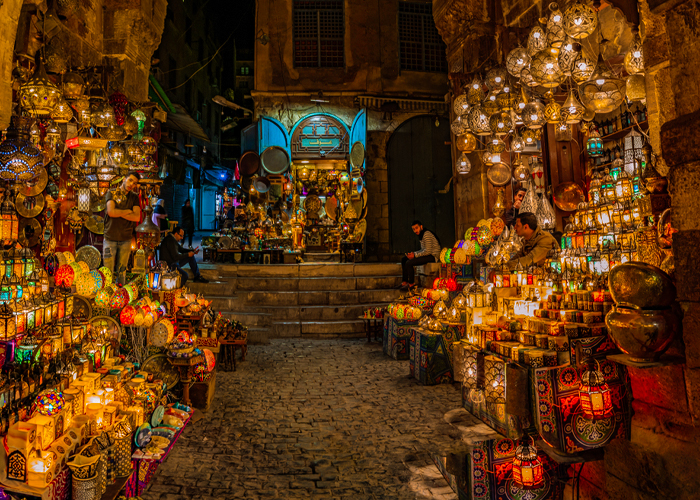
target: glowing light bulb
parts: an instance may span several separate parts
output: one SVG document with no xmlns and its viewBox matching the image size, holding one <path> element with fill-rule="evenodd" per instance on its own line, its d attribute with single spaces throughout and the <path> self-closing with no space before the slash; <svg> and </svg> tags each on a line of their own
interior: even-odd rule
<svg viewBox="0 0 700 500">
<path fill-rule="evenodd" d="M 520 102 L 518 106 L 521 110 L 525 107 L 526 103 L 522 102 Z"/>
<path fill-rule="evenodd" d="M 641 56 L 641 51 L 635 51 L 634 50 L 633 55 L 635 58 L 640 58 Z"/>
<path fill-rule="evenodd" d="M 496 97 L 495 95 L 492 95 L 488 98 L 492 101 L 495 101 Z"/>
<path fill-rule="evenodd" d="M 564 47 L 566 51 L 572 51 L 573 49 L 573 45 L 570 43 L 568 44 Z"/>
<path fill-rule="evenodd" d="M 473 87 L 474 90 L 479 90 L 480 87 L 479 84 L 474 84 Z"/>
<path fill-rule="evenodd" d="M 597 79 L 596 82 L 597 85 L 603 85 L 605 83 L 605 79 Z"/>
<path fill-rule="evenodd" d="M 561 20 L 561 16 L 559 15 L 555 15 L 553 18 L 553 19 L 555 22 L 559 22 Z"/>
<path fill-rule="evenodd" d="M 546 66 L 547 69 L 551 70 L 553 67 L 553 63 L 547 63 Z"/>
<path fill-rule="evenodd" d="M 531 121 L 535 122 L 538 121 L 538 115 L 536 114 L 532 114 L 530 117 Z"/>
<path fill-rule="evenodd" d="M 495 79 L 496 83 L 500 83 L 502 80 L 503 79 L 499 76 L 498 75 Z"/>
<path fill-rule="evenodd" d="M 534 38 L 540 38 L 540 33 L 538 32 L 534 32 L 533 35 Z"/>
<path fill-rule="evenodd" d="M 580 26 L 583 22 L 583 18 L 579 17 L 574 20 L 574 24 L 577 24 L 575 25 Z"/>
</svg>

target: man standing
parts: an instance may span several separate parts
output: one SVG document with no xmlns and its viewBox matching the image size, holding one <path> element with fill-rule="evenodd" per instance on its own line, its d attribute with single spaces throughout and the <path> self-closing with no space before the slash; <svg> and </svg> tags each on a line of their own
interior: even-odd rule
<svg viewBox="0 0 700 500">
<path fill-rule="evenodd" d="M 514 198 L 513 205 L 510 209 L 506 211 L 503 217 L 504 222 L 506 227 L 509 227 L 515 224 L 518 213 L 523 200 L 526 193 L 526 189 L 522 187 L 515 187 L 514 190 Z"/>
<path fill-rule="evenodd" d="M 417 220 L 412 223 L 412 231 L 420 238 L 421 250 L 406 254 L 402 259 L 402 272 L 403 276 L 402 281 L 401 288 L 406 289 L 414 285 L 415 266 L 422 265 L 428 263 L 434 263 L 438 261 L 440 255 L 441 249 L 439 241 L 432 231 L 425 229 L 420 221 Z"/>
<path fill-rule="evenodd" d="M 533 265 L 541 265 L 546 258 L 550 250 L 558 247 L 556 239 L 549 233 L 538 227 L 536 216 L 529 212 L 519 213 L 516 219 L 515 230 L 518 235 L 523 238 L 523 244 L 522 257 L 510 260 L 507 264 L 510 269 L 516 268 L 519 264 L 525 269 Z"/>
<path fill-rule="evenodd" d="M 141 213 L 137 191 L 140 178 L 139 174 L 131 172 L 123 180 L 120 186 L 115 191 L 108 191 L 105 197 L 106 205 L 106 212 L 104 226 L 103 258 L 104 266 L 113 271 L 114 278 L 124 284 L 126 270 L 131 252 L 131 245 L 133 230 L 141 220 Z"/>
<path fill-rule="evenodd" d="M 182 276 L 181 285 L 184 285 L 188 279 L 188 273 L 181 267 L 188 264 L 194 273 L 194 282 L 203 283 L 208 283 L 209 281 L 200 275 L 195 256 L 199 251 L 199 247 L 195 250 L 188 250 L 182 247 L 180 243 L 185 238 L 185 231 L 179 226 L 174 229 L 172 233 L 165 237 L 160 246 L 160 259 L 166 262 L 171 269 L 177 269 Z"/>
</svg>

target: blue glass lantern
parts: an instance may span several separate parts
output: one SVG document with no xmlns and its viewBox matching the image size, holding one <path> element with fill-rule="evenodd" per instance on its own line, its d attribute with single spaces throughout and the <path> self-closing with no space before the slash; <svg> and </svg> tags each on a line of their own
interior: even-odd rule
<svg viewBox="0 0 700 500">
<path fill-rule="evenodd" d="M 589 138 L 586 143 L 586 149 L 590 157 L 598 157 L 603 156 L 603 142 L 599 133 L 597 129 L 593 128 L 590 134 Z"/>
</svg>

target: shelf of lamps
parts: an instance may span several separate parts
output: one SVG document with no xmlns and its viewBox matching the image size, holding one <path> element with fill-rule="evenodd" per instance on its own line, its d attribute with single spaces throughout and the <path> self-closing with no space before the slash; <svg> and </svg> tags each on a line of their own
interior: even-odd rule
<svg viewBox="0 0 700 500">
<path fill-rule="evenodd" d="M 626 127 L 615 132 L 601 137 L 601 140 L 604 142 L 615 140 L 623 137 L 628 134 L 631 130 L 635 129 L 640 130 L 648 130 L 648 121 L 644 121 L 637 124 Z"/>
</svg>

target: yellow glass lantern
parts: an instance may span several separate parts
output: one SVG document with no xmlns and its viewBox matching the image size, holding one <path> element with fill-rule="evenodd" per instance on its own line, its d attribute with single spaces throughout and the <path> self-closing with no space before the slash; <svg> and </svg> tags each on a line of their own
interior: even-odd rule
<svg viewBox="0 0 700 500">
<path fill-rule="evenodd" d="M 16 334 L 16 326 L 14 313 L 7 302 L 0 304 L 0 340 L 11 340 L 15 338 Z"/>
</svg>

